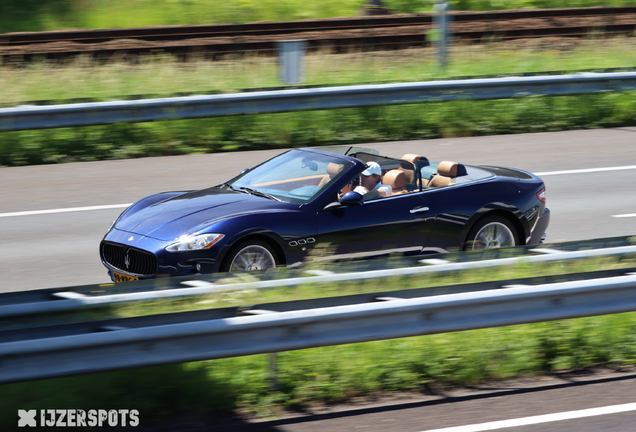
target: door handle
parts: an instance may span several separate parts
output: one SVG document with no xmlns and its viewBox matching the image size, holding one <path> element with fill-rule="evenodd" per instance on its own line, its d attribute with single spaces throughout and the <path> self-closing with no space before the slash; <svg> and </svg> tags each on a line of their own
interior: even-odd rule
<svg viewBox="0 0 636 432">
<path fill-rule="evenodd" d="M 425 212 L 429 210 L 429 207 L 417 207 L 415 208 L 410 210 L 410 213 L 413 214 L 417 213 L 421 213 Z"/>
</svg>

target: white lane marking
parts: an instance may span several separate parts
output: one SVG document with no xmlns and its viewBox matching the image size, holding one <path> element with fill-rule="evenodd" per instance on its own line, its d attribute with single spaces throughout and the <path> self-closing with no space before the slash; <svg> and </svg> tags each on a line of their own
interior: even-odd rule
<svg viewBox="0 0 636 432">
<path fill-rule="evenodd" d="M 540 176 L 562 175 L 567 174 L 593 173 L 598 172 L 616 171 L 623 170 L 627 170 L 636 169 L 636 164 L 631 166 L 607 167 L 603 168 L 599 168 L 579 169 L 573 170 L 555 171 L 549 172 L 535 173 L 535 175 Z"/>
<path fill-rule="evenodd" d="M 634 214 L 627 214 L 617 215 L 613 215 L 610 217 L 619 218 L 625 218 L 636 217 L 636 213 L 632 213 Z"/>
<path fill-rule="evenodd" d="M 530 425 L 582 418 L 603 415 L 627 412 L 636 410 L 636 403 L 631 403 L 627 404 L 617 405 L 595 408 L 565 412 L 514 419 L 462 426 L 424 431 L 421 432 L 475 432 L 488 431 Z"/>
<path fill-rule="evenodd" d="M 126 208 L 133 204 L 129 203 L 127 204 L 121 204 L 107 205 L 97 206 L 83 207 L 65 208 L 44 210 L 30 211 L 17 212 L 9 213 L 0 213 L 0 217 L 8 217 L 23 216 L 36 215 L 49 214 L 60 213 L 73 212 L 86 211 L 99 210 L 121 208 Z"/>
<path fill-rule="evenodd" d="M 127 204 L 121 204 L 97 206 L 56 209 L 33 211 L 29 211 L 9 213 L 0 213 L 0 217 L 5 217 L 22 216 L 48 214 L 71 212 L 97 210 L 129 207 L 131 203 Z M 598 168 L 558 171 L 533 173 L 536 175 L 541 176 L 587 173 L 624 170 L 636 169 L 636 165 L 630 166 Z M 613 217 L 634 217 L 634 215 L 619 215 Z"/>
</svg>

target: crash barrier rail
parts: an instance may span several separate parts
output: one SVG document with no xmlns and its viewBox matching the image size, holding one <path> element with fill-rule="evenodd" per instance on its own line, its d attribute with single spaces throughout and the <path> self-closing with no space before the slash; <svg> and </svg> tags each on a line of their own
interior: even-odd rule
<svg viewBox="0 0 636 432">
<path fill-rule="evenodd" d="M 50 106 L 27 106 L 0 109 L 0 131 L 9 131 L 109 124 L 120 122 L 144 122 L 149 121 L 214 117 L 237 115 L 273 113 L 382 105 L 391 105 L 460 100 L 482 100 L 542 96 L 577 95 L 604 92 L 618 92 L 636 89 L 636 72 L 619 72 L 615 73 L 587 73 L 570 75 L 518 77 L 466 80 L 454 80 L 373 85 L 363 85 L 215 95 L 208 95 L 142 100 L 86 103 Z"/>
<path fill-rule="evenodd" d="M 0 343 L 17 340 L 21 338 L 35 339 L 64 336 L 75 334 L 105 331 L 116 328 L 135 328 L 163 324 L 172 324 L 213 319 L 222 319 L 258 313 L 263 310 L 281 312 L 350 305 L 399 298 L 403 299 L 492 290 L 517 286 L 536 286 L 546 284 L 589 280 L 620 276 L 636 272 L 636 266 L 617 269 L 530 277 L 449 285 L 432 286 L 358 294 L 314 298 L 265 304 L 255 304 L 207 309 L 171 314 L 122 318 L 104 318 L 97 321 L 89 321 L 81 316 L 72 315 L 59 317 L 42 314 L 36 316 L 16 317 L 0 323 Z"/>
<path fill-rule="evenodd" d="M 96 332 L 60 335 L 43 333 L 31 338 L 28 333 L 38 331 L 33 329 L 7 333 L 0 345 L 0 383 L 15 382 L 146 366 L 206 360 L 414 336 L 626 312 L 636 310 L 636 273 L 627 275 L 590 280 L 547 284 L 529 287 L 518 286 L 492 290 L 414 298 L 378 297 L 374 301 L 350 305 L 286 311 L 259 309 L 243 316 L 215 319 L 200 316 L 198 320 L 167 324 L 159 321 L 154 324 L 132 328 L 123 320 L 111 322 Z"/>
<path fill-rule="evenodd" d="M 0 102 L 0 108 L 8 108 L 22 106 L 44 106 L 102 102 L 106 100 L 136 100 L 179 97 L 223 94 L 228 92 L 219 90 L 207 90 L 196 92 L 182 92 L 133 94 L 119 95 L 107 97 L 87 97 L 60 99 L 50 99 L 28 100 L 13 102 Z M 621 67 L 601 68 L 591 68 L 571 70 L 553 70 L 526 72 L 503 73 L 480 75 L 468 75 L 446 77 L 442 80 L 469 80 L 494 78 L 568 75 L 586 73 L 605 73 L 628 72 L 636 72 L 636 67 L 628 66 Z M 335 86 L 324 82 L 323 84 L 302 84 L 290 86 L 276 86 L 252 88 L 238 88 L 235 93 L 246 93 L 283 90 L 288 89 L 311 89 Z M 394 84 L 399 82 L 395 80 L 374 80 L 366 84 Z M 442 79 L 431 78 L 435 81 Z"/>
<path fill-rule="evenodd" d="M 270 279 L 258 280 L 250 274 L 251 281 L 246 282 L 242 275 L 232 277 L 211 275 L 191 278 L 165 278 L 123 283 L 115 285 L 93 285 L 63 288 L 54 288 L 22 292 L 0 294 L 0 319 L 19 316 L 60 312 L 136 301 L 197 296 L 227 291 L 289 287 L 318 283 L 331 283 L 460 271 L 464 270 L 490 268 L 526 263 L 541 263 L 597 257 L 619 256 L 636 253 L 636 246 L 632 245 L 629 237 L 598 239 L 577 243 L 571 242 L 551 247 L 529 246 L 477 253 L 465 252 L 454 254 L 437 254 L 423 258 L 401 260 L 407 267 L 378 269 L 361 271 L 347 271 L 347 267 L 356 269 L 356 264 L 330 267 L 343 273 L 327 270 L 300 269 L 286 273 L 268 272 L 263 276 Z M 567 250 L 575 247 L 581 249 L 596 247 L 598 249 L 578 250 Z M 448 259 L 460 260 L 453 263 Z"/>
</svg>

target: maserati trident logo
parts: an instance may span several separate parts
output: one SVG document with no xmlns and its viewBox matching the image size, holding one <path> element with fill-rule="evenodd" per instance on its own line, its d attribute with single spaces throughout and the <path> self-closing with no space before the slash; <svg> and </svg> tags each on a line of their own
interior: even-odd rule
<svg viewBox="0 0 636 432">
<path fill-rule="evenodd" d="M 127 251 L 126 254 L 124 258 L 124 264 L 126 265 L 126 269 L 128 270 L 130 265 L 130 259 L 129 254 Z"/>
</svg>

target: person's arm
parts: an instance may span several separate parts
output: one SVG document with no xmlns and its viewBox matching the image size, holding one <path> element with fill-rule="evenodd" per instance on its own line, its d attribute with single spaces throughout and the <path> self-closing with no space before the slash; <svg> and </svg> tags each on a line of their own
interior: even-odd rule
<svg viewBox="0 0 636 432">
<path fill-rule="evenodd" d="M 353 191 L 358 193 L 362 195 L 364 195 L 369 192 L 364 186 L 360 185 L 353 190 Z"/>
<path fill-rule="evenodd" d="M 392 187 L 389 185 L 381 185 L 378 189 L 378 191 L 381 197 L 387 197 L 392 195 Z"/>
</svg>

